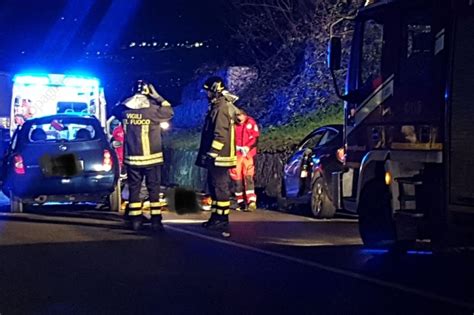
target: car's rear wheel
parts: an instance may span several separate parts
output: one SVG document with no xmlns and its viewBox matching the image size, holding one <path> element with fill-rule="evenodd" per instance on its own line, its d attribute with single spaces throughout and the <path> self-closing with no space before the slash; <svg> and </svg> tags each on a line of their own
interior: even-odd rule
<svg viewBox="0 0 474 315">
<path fill-rule="evenodd" d="M 119 212 L 121 208 L 121 186 L 120 181 L 118 181 L 115 187 L 115 188 L 114 192 L 110 195 L 109 196 L 109 207 L 110 211 L 117 212 Z"/>
<path fill-rule="evenodd" d="M 13 213 L 22 213 L 24 210 L 25 206 L 21 199 L 13 194 L 13 192 L 10 192 L 10 211 Z"/>
<path fill-rule="evenodd" d="M 330 218 L 334 217 L 336 210 L 329 197 L 327 191 L 325 183 L 323 177 L 318 177 L 313 181 L 311 199 L 311 212 L 314 217 L 321 219 L 326 218 Z"/>
</svg>

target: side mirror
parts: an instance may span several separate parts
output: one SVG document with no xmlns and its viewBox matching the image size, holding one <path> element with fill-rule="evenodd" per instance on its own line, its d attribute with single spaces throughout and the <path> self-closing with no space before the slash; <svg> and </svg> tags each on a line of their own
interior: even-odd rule
<svg viewBox="0 0 474 315">
<path fill-rule="evenodd" d="M 329 68 L 331 71 L 338 70 L 341 68 L 341 60 L 342 50 L 341 39 L 340 37 L 332 36 L 330 39 L 330 41 L 328 49 L 328 62 Z"/>
<path fill-rule="evenodd" d="M 114 148 L 118 148 L 122 146 L 124 144 L 120 141 L 113 141 L 112 143 L 112 147 Z"/>
</svg>

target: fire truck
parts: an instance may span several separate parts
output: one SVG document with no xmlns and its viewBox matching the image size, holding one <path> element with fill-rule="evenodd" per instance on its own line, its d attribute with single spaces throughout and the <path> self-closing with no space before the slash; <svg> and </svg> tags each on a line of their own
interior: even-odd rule
<svg viewBox="0 0 474 315">
<path fill-rule="evenodd" d="M 0 122 L 1 156 L 8 145 L 10 138 L 17 126 L 22 125 L 26 119 L 56 114 L 78 114 L 96 116 L 104 128 L 106 124 L 106 105 L 103 90 L 98 79 L 94 77 L 77 75 L 55 74 L 22 73 L 14 75 L 2 72 L 0 76 Z"/>
<path fill-rule="evenodd" d="M 345 162 L 343 171 L 332 174 L 332 186 L 327 188 L 337 209 L 346 209 L 358 212 L 360 235 L 365 245 L 385 247 L 409 243 L 419 239 L 430 240 L 434 246 L 469 246 L 473 244 L 474 224 L 474 140 L 474 78 L 474 0 L 370 0 L 352 16 L 346 17 L 332 24 L 328 55 L 328 62 L 338 94 L 345 102 L 344 143 Z M 338 85 L 341 66 L 341 55 L 349 45 L 350 53 L 344 94 Z M 338 29 L 345 23 L 353 23 L 354 31 L 350 42 L 347 46 L 343 36 L 338 36 Z"/>
</svg>

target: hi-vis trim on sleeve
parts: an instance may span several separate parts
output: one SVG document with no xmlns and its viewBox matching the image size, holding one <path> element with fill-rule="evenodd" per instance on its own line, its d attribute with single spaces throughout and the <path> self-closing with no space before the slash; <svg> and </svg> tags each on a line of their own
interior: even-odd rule
<svg viewBox="0 0 474 315">
<path fill-rule="evenodd" d="M 160 104 L 164 107 L 169 107 L 172 105 L 167 101 L 166 100 L 164 101 Z"/>
<path fill-rule="evenodd" d="M 166 202 L 151 202 L 150 205 L 151 208 L 160 208 L 168 205 L 167 204 Z"/>
<path fill-rule="evenodd" d="M 230 131 L 231 131 L 230 148 L 230 156 L 232 157 L 236 156 L 235 150 L 236 150 L 235 133 L 235 126 L 233 123 Z"/>
<path fill-rule="evenodd" d="M 212 143 L 212 148 L 219 151 L 223 149 L 224 145 L 224 143 L 222 143 L 216 140 L 215 139 Z"/>
</svg>

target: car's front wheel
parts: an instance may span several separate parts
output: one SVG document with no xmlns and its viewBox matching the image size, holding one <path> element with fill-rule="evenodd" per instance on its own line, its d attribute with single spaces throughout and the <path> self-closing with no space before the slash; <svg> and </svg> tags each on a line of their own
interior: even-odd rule
<svg viewBox="0 0 474 315">
<path fill-rule="evenodd" d="M 120 181 L 118 181 L 115 187 L 114 191 L 109 197 L 109 205 L 110 211 L 117 212 L 119 212 L 121 208 L 121 186 Z"/>
<path fill-rule="evenodd" d="M 325 183 L 323 177 L 318 177 L 313 181 L 311 199 L 311 211 L 313 216 L 320 219 L 326 218 L 330 218 L 334 217 L 336 210 L 329 197 L 327 191 Z"/>
<path fill-rule="evenodd" d="M 13 213 L 22 213 L 24 210 L 25 205 L 24 204 L 21 199 L 13 194 L 13 192 L 10 192 L 10 211 Z"/>
</svg>

